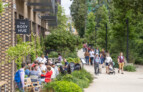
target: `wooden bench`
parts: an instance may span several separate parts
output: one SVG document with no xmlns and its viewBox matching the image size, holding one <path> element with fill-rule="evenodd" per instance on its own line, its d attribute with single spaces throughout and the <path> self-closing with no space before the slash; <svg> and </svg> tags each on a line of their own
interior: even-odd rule
<svg viewBox="0 0 143 92">
<path fill-rule="evenodd" d="M 0 92 L 1 92 L 1 89 L 4 85 L 4 92 L 6 92 L 6 86 L 7 82 L 5 81 L 0 81 Z"/>
</svg>

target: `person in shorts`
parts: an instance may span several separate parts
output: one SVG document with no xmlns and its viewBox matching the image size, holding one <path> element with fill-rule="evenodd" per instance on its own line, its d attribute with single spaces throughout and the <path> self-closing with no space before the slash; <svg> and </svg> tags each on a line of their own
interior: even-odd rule
<svg viewBox="0 0 143 92">
<path fill-rule="evenodd" d="M 108 75 L 109 71 L 109 63 L 113 61 L 109 53 L 108 54 L 107 52 L 105 62 L 106 68 L 106 72 Z"/>
<path fill-rule="evenodd" d="M 118 55 L 118 60 L 119 68 L 118 72 L 119 74 L 121 70 L 121 74 L 125 74 L 123 73 L 124 63 L 124 57 L 122 52 L 121 52 L 119 57 Z"/>
</svg>

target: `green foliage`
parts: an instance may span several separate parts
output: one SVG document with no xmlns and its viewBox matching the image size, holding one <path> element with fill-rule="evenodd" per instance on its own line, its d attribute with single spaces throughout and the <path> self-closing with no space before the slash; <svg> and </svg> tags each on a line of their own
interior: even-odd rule
<svg viewBox="0 0 143 92">
<path fill-rule="evenodd" d="M 17 35 L 17 43 L 19 44 L 23 42 L 22 40 L 23 40 L 21 36 L 20 38 L 20 35 Z"/>
<path fill-rule="evenodd" d="M 83 90 L 83 88 L 87 88 L 92 81 L 93 79 L 92 75 L 88 72 L 85 70 L 83 69 L 79 71 L 75 71 L 71 73 L 73 74 L 59 75 L 57 76 L 57 80 L 60 81 L 67 81 L 75 83 L 81 87 Z"/>
<path fill-rule="evenodd" d="M 95 44 L 95 37 L 96 39 L 95 31 L 95 27 L 96 23 L 95 20 L 95 16 L 93 12 L 91 12 L 88 14 L 87 21 L 87 22 L 85 34 L 86 41 L 90 44 L 94 44 L 93 45 Z M 91 41 L 91 39 L 92 39 L 92 40 Z"/>
<path fill-rule="evenodd" d="M 96 39 L 96 45 L 99 47 L 106 48 L 106 24 L 108 28 L 108 34 L 107 32 L 108 37 L 108 41 L 110 41 L 110 30 L 111 32 L 110 28 L 109 15 L 107 8 L 107 7 L 104 6 L 106 5 L 102 5 L 102 6 L 98 8 L 97 13 L 96 11 L 95 16 L 98 16 L 96 18 L 98 19 L 95 19 L 99 21 L 98 22 L 96 29 L 97 27 L 96 36 L 97 36 Z M 108 45 L 109 47 L 109 44 Z"/>
<path fill-rule="evenodd" d="M 17 65 L 18 70 L 19 69 L 21 65 L 21 64 L 23 61 L 24 56 L 26 56 L 30 54 L 30 53 L 35 51 L 35 49 L 31 47 L 31 44 L 34 44 L 31 42 L 24 42 L 20 44 L 17 44 L 17 45 L 13 47 L 9 47 L 9 49 L 5 52 L 7 53 L 9 58 L 9 62 L 11 62 L 13 59 Z"/>
<path fill-rule="evenodd" d="M 78 56 L 77 55 L 77 51 L 76 50 L 74 51 L 66 51 L 65 58 L 69 58 L 69 57 L 73 58 L 77 58 Z"/>
<path fill-rule="evenodd" d="M 45 87 L 46 90 L 48 90 L 49 88 L 53 88 L 55 92 L 82 92 L 82 89 L 78 85 L 72 82 L 68 82 L 68 81 L 55 81 L 55 82 L 48 83 Z M 46 91 L 47 92 L 47 91 Z"/>
<path fill-rule="evenodd" d="M 64 9 L 61 5 L 58 4 L 58 11 L 57 15 L 58 21 L 58 27 L 55 29 L 58 30 L 56 29 L 61 30 L 66 30 L 67 26 L 66 22 L 67 24 L 67 19 L 65 14 Z"/>
<path fill-rule="evenodd" d="M 59 32 L 58 30 L 51 33 L 51 34 L 47 36 L 47 38 L 45 40 L 45 47 L 47 47 L 47 49 L 52 49 L 57 51 L 61 53 L 65 53 L 63 55 L 64 58 L 64 55 L 67 50 L 71 51 L 75 51 L 76 49 L 77 48 L 82 45 L 80 37 L 78 37 L 78 36 L 73 34 L 68 31 L 60 30 Z"/>
<path fill-rule="evenodd" d="M 40 55 L 42 52 L 42 50 L 40 44 L 39 37 L 35 37 L 37 38 L 36 41 L 36 47 L 35 45 L 35 41 L 33 35 L 32 33 L 31 40 L 33 41 L 29 42 L 22 42 L 22 40 L 20 36 L 18 34 L 17 36 L 18 44 L 17 45 L 13 47 L 9 47 L 7 51 L 5 52 L 7 53 L 9 58 L 9 62 L 11 62 L 13 59 L 17 65 L 17 69 L 21 68 L 21 65 L 23 61 L 24 57 L 29 56 L 27 55 L 31 55 L 31 61 L 34 61 L 36 57 L 36 54 Z"/>
<path fill-rule="evenodd" d="M 3 9 L 3 4 L 2 0 L 0 0 L 0 13 L 2 13 Z"/>
<path fill-rule="evenodd" d="M 80 63 L 80 58 L 72 58 L 70 57 L 66 59 L 69 63 L 72 62 L 76 63 Z"/>
<path fill-rule="evenodd" d="M 51 53 L 47 56 L 50 58 L 57 58 L 58 57 L 58 53 L 54 51 L 50 52 Z"/>
<path fill-rule="evenodd" d="M 85 21 L 87 13 L 87 11 L 86 0 L 73 0 L 73 2 L 70 8 L 71 10 L 71 15 L 75 26 L 81 38 L 82 36 L 83 38 L 85 31 Z"/>
<path fill-rule="evenodd" d="M 130 72 L 135 72 L 136 71 L 136 67 L 132 65 L 128 65 L 124 67 L 124 70 Z"/>
</svg>

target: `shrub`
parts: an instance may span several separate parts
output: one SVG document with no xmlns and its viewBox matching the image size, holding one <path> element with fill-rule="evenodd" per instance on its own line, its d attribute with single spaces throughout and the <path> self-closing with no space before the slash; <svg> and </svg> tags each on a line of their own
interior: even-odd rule
<svg viewBox="0 0 143 92">
<path fill-rule="evenodd" d="M 135 72 L 136 71 L 136 67 L 132 65 L 128 65 L 124 67 L 124 70 L 130 72 Z"/>
<path fill-rule="evenodd" d="M 45 90 L 49 89 L 53 89 L 54 91 L 55 92 L 82 92 L 82 89 L 76 84 L 72 82 L 64 81 L 54 81 L 56 82 L 52 82 L 46 85 L 45 84 L 45 88 L 44 86 Z M 46 90 L 45 92 L 47 92 Z"/>
<path fill-rule="evenodd" d="M 63 76 L 61 75 L 57 76 L 57 80 L 60 81 L 67 81 L 75 83 L 81 87 L 82 88 L 87 88 L 91 82 L 92 82 L 93 78 L 91 74 L 85 70 L 81 70 L 79 71 L 75 71 L 71 73 L 73 74 L 67 74 Z"/>
<path fill-rule="evenodd" d="M 80 63 L 80 58 L 73 58 L 69 57 L 68 59 L 67 57 L 67 61 L 70 63 L 71 62 L 77 63 Z"/>
<path fill-rule="evenodd" d="M 136 58 L 135 63 L 136 64 L 143 65 L 143 59 L 141 57 L 137 57 L 139 58 Z"/>
<path fill-rule="evenodd" d="M 58 57 L 58 53 L 54 51 L 50 52 L 49 56 L 48 54 L 49 58 L 53 58 Z"/>
</svg>

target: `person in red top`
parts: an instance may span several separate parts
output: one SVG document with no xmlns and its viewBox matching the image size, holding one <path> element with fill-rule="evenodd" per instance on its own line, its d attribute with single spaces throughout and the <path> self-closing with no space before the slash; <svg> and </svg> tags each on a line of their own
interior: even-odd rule
<svg viewBox="0 0 143 92">
<path fill-rule="evenodd" d="M 51 82 L 51 76 L 53 72 L 52 71 L 50 66 L 47 67 L 47 72 L 44 76 L 44 74 L 41 74 L 41 77 L 45 77 L 45 82 L 47 83 Z"/>
</svg>

